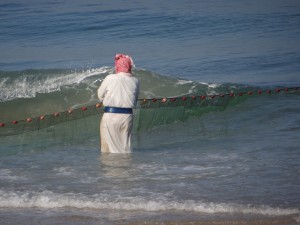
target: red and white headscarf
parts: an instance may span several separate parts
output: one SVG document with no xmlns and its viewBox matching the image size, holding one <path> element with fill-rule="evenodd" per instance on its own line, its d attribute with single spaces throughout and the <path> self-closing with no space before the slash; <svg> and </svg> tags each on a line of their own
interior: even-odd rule
<svg viewBox="0 0 300 225">
<path fill-rule="evenodd" d="M 131 57 L 127 55 L 123 54 L 116 54 L 115 59 L 115 67 L 116 73 L 124 72 L 127 73 L 131 73 L 131 70 L 133 66 L 134 68 L 134 63 Z"/>
</svg>

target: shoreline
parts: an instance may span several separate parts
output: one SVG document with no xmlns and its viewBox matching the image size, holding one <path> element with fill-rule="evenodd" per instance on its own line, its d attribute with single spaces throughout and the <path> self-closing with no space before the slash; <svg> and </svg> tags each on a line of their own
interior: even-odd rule
<svg viewBox="0 0 300 225">
<path fill-rule="evenodd" d="M 119 225 L 142 225 L 140 224 L 147 225 L 295 225 L 300 224 L 295 220 L 288 218 L 280 218 L 282 219 L 278 219 L 272 220 L 264 219 L 254 220 L 256 219 L 250 220 L 224 220 L 194 221 L 163 221 L 157 222 L 147 221 L 143 221 L 131 223 L 116 223 Z"/>
<path fill-rule="evenodd" d="M 88 209 L 78 210 L 64 208 L 64 209 L 43 210 L 38 208 L 24 209 L 20 209 L 12 208 L 8 209 L 0 208 L 0 224 L 3 225 L 28 224 L 35 225 L 41 224 L 70 225 L 81 225 L 85 224 L 94 225 L 170 225 L 295 225 L 300 224 L 300 218 L 298 214 L 294 214 L 283 216 L 264 216 L 258 215 L 224 214 L 213 214 L 213 215 L 189 213 L 184 214 L 176 212 L 169 212 L 161 213 L 134 211 L 135 212 L 112 210 L 92 210 Z"/>
</svg>

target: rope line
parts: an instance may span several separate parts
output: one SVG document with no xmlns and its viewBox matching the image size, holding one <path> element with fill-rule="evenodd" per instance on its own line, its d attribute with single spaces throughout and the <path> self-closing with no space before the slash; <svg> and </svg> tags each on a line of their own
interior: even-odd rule
<svg viewBox="0 0 300 225">
<path fill-rule="evenodd" d="M 136 109 L 158 108 L 163 107 L 178 107 L 182 106 L 187 107 L 196 107 L 219 106 L 225 106 L 229 101 L 235 97 L 239 98 L 245 96 L 260 96 L 264 94 L 269 95 L 273 93 L 295 93 L 300 91 L 300 87 L 292 87 L 288 88 L 279 88 L 263 90 L 239 92 L 236 93 L 234 92 L 229 93 L 213 94 L 194 96 L 167 97 L 161 98 L 150 98 L 138 99 L 138 103 Z M 3 122 L 0 122 L 0 131 L 5 129 L 5 133 L 0 134 L 0 136 L 7 136 L 16 134 L 21 132 L 42 129 L 53 125 L 94 115 L 103 113 L 103 105 L 99 103 L 94 105 L 84 106 L 80 108 L 70 109 L 66 111 L 60 112 L 55 112 L 51 114 L 45 115 L 41 115 L 37 117 Z"/>
</svg>

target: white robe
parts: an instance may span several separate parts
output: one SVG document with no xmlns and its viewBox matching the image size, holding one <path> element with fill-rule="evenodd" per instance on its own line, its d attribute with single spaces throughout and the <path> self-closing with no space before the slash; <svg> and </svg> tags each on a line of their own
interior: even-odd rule
<svg viewBox="0 0 300 225">
<path fill-rule="evenodd" d="M 133 115 L 131 114 L 108 113 L 104 113 L 100 125 L 101 152 L 106 153 L 128 153 L 132 151 L 132 146 L 131 141 L 133 122 Z M 134 77 L 130 74 L 121 72 L 122 73 L 108 75 L 103 81 L 101 85 L 98 90 L 98 97 L 100 101 L 105 106 L 111 107 L 130 108 L 135 108 L 138 97 L 139 91 L 139 83 L 138 79 Z"/>
</svg>

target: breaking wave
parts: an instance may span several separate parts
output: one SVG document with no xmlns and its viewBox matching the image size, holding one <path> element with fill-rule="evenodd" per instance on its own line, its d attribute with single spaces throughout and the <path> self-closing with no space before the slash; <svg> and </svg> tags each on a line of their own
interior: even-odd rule
<svg viewBox="0 0 300 225">
<path fill-rule="evenodd" d="M 0 190 L 0 207 L 9 208 L 31 208 L 35 207 L 44 209 L 63 208 L 68 207 L 81 209 L 85 208 L 96 209 L 123 210 L 165 211 L 175 210 L 178 211 L 184 211 L 204 213 L 212 214 L 217 213 L 228 213 L 251 214 L 256 214 L 272 216 L 281 216 L 295 214 L 299 214 L 299 209 L 291 209 L 275 208 L 268 206 L 257 206 L 222 203 L 207 203 L 191 200 L 178 202 L 167 200 L 148 200 L 141 197 L 123 198 L 119 196 L 114 198 L 106 195 L 96 194 L 92 196 L 87 196 L 83 194 L 78 194 L 68 193 L 60 194 L 49 191 L 37 192 L 10 192 Z"/>
</svg>

